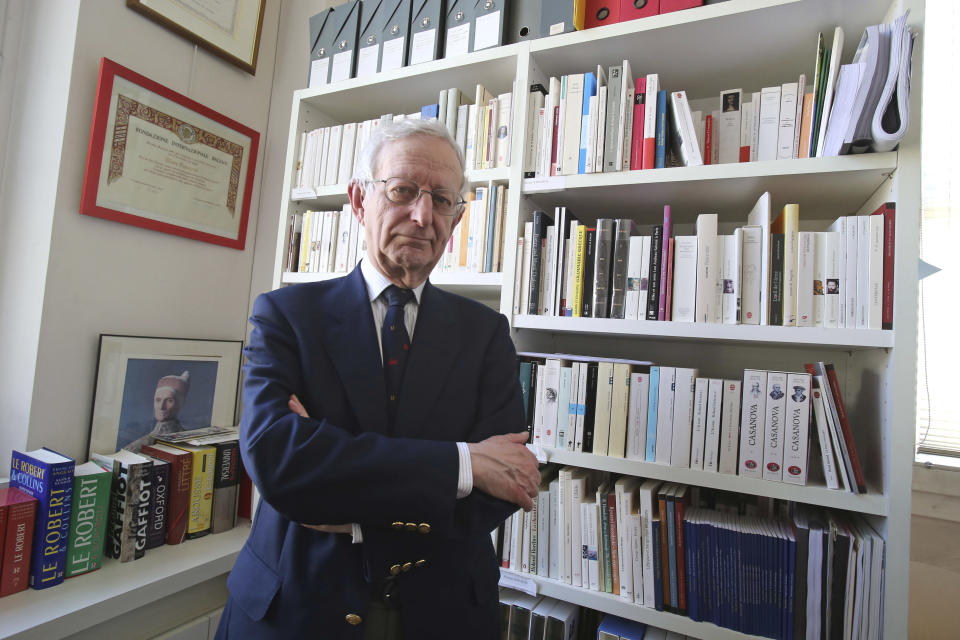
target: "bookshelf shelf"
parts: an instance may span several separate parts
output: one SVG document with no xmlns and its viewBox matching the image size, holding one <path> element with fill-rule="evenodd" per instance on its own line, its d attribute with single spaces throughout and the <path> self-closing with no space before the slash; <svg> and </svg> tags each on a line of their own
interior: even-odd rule
<svg viewBox="0 0 960 640">
<path fill-rule="evenodd" d="M 230 571 L 242 546 L 249 535 L 250 523 L 244 520 L 232 530 L 171 546 L 164 546 L 148 551 L 144 557 L 134 562 L 123 563 L 109 559 L 100 570 L 67 580 L 62 584 L 46 590 L 28 590 L 0 599 L 0 637 L 12 639 L 65 637 L 172 594 Z"/>
<path fill-rule="evenodd" d="M 641 340 L 673 339 L 686 341 L 712 343 L 738 343 L 762 345 L 791 346 L 802 348 L 817 347 L 837 349 L 862 349 L 891 348 L 894 342 L 893 332 L 884 330 L 830 329 L 815 327 L 793 327 L 699 323 L 664 322 L 599 318 L 583 318 L 518 315 L 513 318 L 513 328 L 558 333 L 588 334 L 611 337 L 620 337 Z"/>
<path fill-rule="evenodd" d="M 897 152 L 847 156 L 781 160 L 563 176 L 558 179 L 525 181 L 523 191 L 542 207 L 569 206 L 585 223 L 600 217 L 620 217 L 639 208 L 654 218 L 662 216 L 662 204 L 670 203 L 677 223 L 694 223 L 697 214 L 707 211 L 718 213 L 720 221 L 742 222 L 755 202 L 757 194 L 768 191 L 774 196 L 776 208 L 787 202 L 801 202 L 805 210 L 818 211 L 817 219 L 825 219 L 847 214 L 855 210 L 888 179 L 897 166 Z"/>
<path fill-rule="evenodd" d="M 624 600 L 615 595 L 597 592 L 539 576 L 521 573 L 501 568 L 501 586 L 535 588 L 537 594 L 571 602 L 593 609 L 625 618 L 634 620 L 694 638 L 708 638 L 712 640 L 756 640 L 760 636 L 752 636 L 704 622 L 697 622 L 686 617 L 649 608 Z"/>
<path fill-rule="evenodd" d="M 548 461 L 568 465 L 687 484 L 733 492 L 756 495 L 857 512 L 869 515 L 886 516 L 888 511 L 886 498 L 879 492 L 856 495 L 845 491 L 828 489 L 824 486 L 801 486 L 704 471 L 674 467 L 666 465 L 593 454 L 573 452 L 551 448 L 544 448 Z"/>
</svg>

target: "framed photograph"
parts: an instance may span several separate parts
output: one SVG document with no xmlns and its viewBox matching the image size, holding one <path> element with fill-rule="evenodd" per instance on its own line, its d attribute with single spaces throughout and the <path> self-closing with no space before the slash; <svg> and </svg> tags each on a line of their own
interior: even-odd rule
<svg viewBox="0 0 960 640">
<path fill-rule="evenodd" d="M 242 250 L 245 242 L 259 140 L 259 133 L 243 125 L 108 59 L 102 58 L 80 208 L 81 213 Z"/>
<path fill-rule="evenodd" d="M 140 446 L 151 443 L 154 436 L 210 426 L 229 427 L 235 424 L 242 341 L 219 341 L 128 336 L 101 334 L 88 449 L 88 453 L 112 453 L 123 448 L 139 451 Z"/>
<path fill-rule="evenodd" d="M 264 13 L 265 0 L 127 0 L 127 6 L 231 63 L 236 65 L 251 74 L 255 74 Z"/>
</svg>

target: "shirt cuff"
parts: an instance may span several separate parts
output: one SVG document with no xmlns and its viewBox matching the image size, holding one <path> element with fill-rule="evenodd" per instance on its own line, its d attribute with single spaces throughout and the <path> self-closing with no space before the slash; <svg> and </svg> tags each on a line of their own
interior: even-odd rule
<svg viewBox="0 0 960 640">
<path fill-rule="evenodd" d="M 355 523 L 351 523 L 352 531 L 352 544 L 359 544 L 363 542 L 363 538 L 361 528 L 359 524 Z"/>
<path fill-rule="evenodd" d="M 457 499 L 461 499 L 469 496 L 472 491 L 473 487 L 472 465 L 468 445 L 464 442 L 457 442 L 458 453 L 459 457 L 459 470 L 457 494 Z"/>
</svg>

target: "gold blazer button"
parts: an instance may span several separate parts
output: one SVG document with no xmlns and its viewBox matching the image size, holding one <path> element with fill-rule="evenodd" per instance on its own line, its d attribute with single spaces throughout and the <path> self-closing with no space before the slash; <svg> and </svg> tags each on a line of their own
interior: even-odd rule
<svg viewBox="0 0 960 640">
<path fill-rule="evenodd" d="M 426 565 L 427 564 L 427 560 L 423 559 L 422 559 L 415 561 L 414 565 L 416 568 L 420 568 Z"/>
<path fill-rule="evenodd" d="M 405 529 L 409 532 L 413 532 L 417 530 L 417 526 L 416 523 L 409 522 L 405 524 Z"/>
<path fill-rule="evenodd" d="M 358 625 L 362 623 L 362 619 L 359 615 L 352 613 L 345 615 L 345 621 L 349 624 L 354 626 Z"/>
<path fill-rule="evenodd" d="M 389 571 L 390 575 L 394 576 L 398 575 L 401 571 L 401 565 L 399 564 L 393 564 L 389 569 Z"/>
<path fill-rule="evenodd" d="M 426 534 L 430 533 L 431 529 L 430 525 L 426 523 L 420 523 L 418 527 L 417 528 L 420 534 Z"/>
<path fill-rule="evenodd" d="M 400 521 L 392 522 L 391 526 L 393 529 L 398 530 L 403 529 L 404 525 L 404 523 Z"/>
<path fill-rule="evenodd" d="M 409 562 L 407 562 L 403 564 L 401 568 L 403 572 L 408 572 L 412 567 L 413 569 L 413 563 Z"/>
</svg>

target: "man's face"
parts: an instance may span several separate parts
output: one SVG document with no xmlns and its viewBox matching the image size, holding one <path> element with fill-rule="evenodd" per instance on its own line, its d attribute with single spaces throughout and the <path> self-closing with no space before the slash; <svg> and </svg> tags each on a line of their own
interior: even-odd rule
<svg viewBox="0 0 960 640">
<path fill-rule="evenodd" d="M 180 409 L 180 403 L 174 390 L 169 387 L 161 387 L 156 390 L 154 401 L 154 418 L 158 421 L 167 421 L 176 419 Z"/>
<path fill-rule="evenodd" d="M 442 255 L 453 229 L 460 220 L 460 215 L 448 216 L 436 214 L 433 210 L 431 196 L 424 194 L 412 205 L 397 205 L 385 197 L 382 182 L 367 186 L 367 191 L 361 193 L 358 186 L 351 187 L 351 203 L 358 218 L 365 230 L 368 258 L 395 283 L 408 288 L 415 287 L 426 279 Z M 459 162 L 455 152 L 445 141 L 429 136 L 416 135 L 386 143 L 381 149 L 373 176 L 375 180 L 399 177 L 411 180 L 424 189 L 430 190 L 442 188 L 456 191 L 460 185 Z"/>
</svg>

